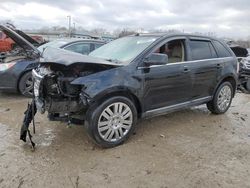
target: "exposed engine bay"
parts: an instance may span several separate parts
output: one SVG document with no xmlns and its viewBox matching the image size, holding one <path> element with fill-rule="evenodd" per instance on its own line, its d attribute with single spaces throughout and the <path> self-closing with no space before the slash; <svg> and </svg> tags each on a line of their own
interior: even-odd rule
<svg viewBox="0 0 250 188">
<path fill-rule="evenodd" d="M 19 60 L 24 59 L 35 59 L 39 57 L 40 57 L 40 53 L 32 44 L 36 45 L 34 46 L 38 46 L 41 44 L 36 41 L 27 35 L 23 32 L 15 29 L 15 32 L 10 28 L 7 26 L 0 25 L 0 32 L 5 36 L 1 41 L 2 49 L 0 52 L 0 63 L 10 63 L 10 62 Z"/>
<path fill-rule="evenodd" d="M 247 49 L 243 47 L 236 45 L 231 45 L 230 47 L 236 56 L 238 60 L 239 66 L 239 79 L 238 77 L 239 84 L 238 89 L 244 93 L 250 94 L 250 58 Z"/>
<path fill-rule="evenodd" d="M 33 70 L 34 84 L 34 94 L 36 102 L 37 108 L 43 114 L 46 110 L 50 114 L 55 114 L 58 116 L 69 116 L 83 112 L 86 105 L 86 96 L 83 91 L 84 86 L 80 85 L 72 85 L 71 82 L 79 77 L 84 77 L 110 68 L 110 66 L 104 65 L 99 65 L 84 63 L 76 63 L 69 66 L 53 63 L 47 63 L 43 65 L 41 64 L 37 69 Z"/>
<path fill-rule="evenodd" d="M 29 55 L 28 52 L 21 48 L 17 46 L 18 47 L 16 47 L 12 50 L 8 52 L 1 52 L 0 55 L 0 63 L 10 63 L 10 62 L 18 60 L 28 58 L 26 57 L 30 57 L 30 53 Z"/>
<path fill-rule="evenodd" d="M 41 63 L 39 67 L 38 67 L 32 71 L 34 84 L 34 97 L 30 105 L 28 105 L 23 122 L 20 134 L 20 139 L 26 142 L 26 136 L 28 135 L 31 142 L 33 149 L 35 145 L 32 139 L 29 129 L 29 125 L 33 120 L 33 131 L 35 128 L 34 121 L 34 117 L 37 111 L 41 111 L 39 112 L 42 113 L 48 112 L 48 116 L 50 120 L 67 121 L 69 124 L 74 117 L 74 119 L 83 120 L 84 118 L 84 113 L 88 105 L 88 96 L 84 93 L 85 85 L 75 85 L 71 84 L 72 81 L 80 77 L 84 77 L 92 74 L 112 68 L 115 66 L 106 65 L 86 63 L 75 63 L 69 66 L 66 66 L 62 64 L 52 63 Z"/>
<path fill-rule="evenodd" d="M 239 74 L 239 90 L 240 90 L 244 93 L 245 93 L 249 94 L 250 92 L 250 60 L 249 56 L 246 58 L 238 58 L 239 66 L 240 67 Z"/>
</svg>

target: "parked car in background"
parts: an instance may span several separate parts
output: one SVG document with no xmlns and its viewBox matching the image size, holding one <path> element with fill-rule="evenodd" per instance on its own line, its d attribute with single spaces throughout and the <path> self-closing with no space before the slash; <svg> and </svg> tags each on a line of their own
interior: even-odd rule
<svg viewBox="0 0 250 188">
<path fill-rule="evenodd" d="M 15 92 L 19 92 L 23 95 L 29 97 L 33 95 L 32 69 L 38 65 L 40 54 L 47 46 L 51 46 L 65 49 L 66 50 L 72 51 L 84 54 L 87 54 L 91 51 L 99 47 L 105 43 L 101 41 L 90 40 L 66 39 L 49 42 L 44 44 L 39 47 L 39 43 L 35 42 L 36 41 L 21 31 L 13 30 L 4 26 L 0 26 L 1 33 L 5 35 L 9 40 L 13 41 L 14 47 L 9 49 L 2 53 L 0 53 L 0 90 L 7 91 Z"/>
<path fill-rule="evenodd" d="M 148 118 L 196 105 L 207 104 L 208 109 L 215 114 L 224 114 L 229 108 L 237 86 L 237 60 L 231 49 L 218 39 L 202 36 L 179 34 L 138 34 L 115 40 L 97 49 L 86 56 L 57 49 L 44 49 L 43 59 L 38 68 L 33 69 L 34 87 L 35 98 L 27 111 L 31 112 L 32 107 L 42 113 L 46 111 L 57 120 L 65 120 L 65 117 L 69 122 L 74 118 L 84 120 L 87 131 L 91 138 L 99 145 L 105 147 L 114 147 L 124 142 L 134 130 L 137 120 L 141 118 Z M 24 124 L 21 133 L 21 139 L 25 140 L 27 126 L 33 118 L 32 113 L 26 113 Z"/>
<path fill-rule="evenodd" d="M 31 96 L 32 90 L 33 85 L 32 84 L 31 70 L 37 66 L 37 62 L 39 62 L 40 53 L 39 52 L 34 45 L 38 45 L 39 44 L 28 36 L 16 30 L 15 31 L 5 26 L 0 25 L 0 31 L 8 38 L 13 41 L 13 45 L 10 50 L 0 53 L 0 90 L 11 91 L 18 91 L 26 96 Z M 32 46 L 31 42 L 35 42 Z"/>
<path fill-rule="evenodd" d="M 30 36 L 23 32 L 23 31 L 15 29 L 14 31 L 19 35 L 25 39 L 34 46 L 37 47 L 41 46 L 43 44 L 47 42 L 40 36 Z M 36 38 L 37 37 L 40 39 L 38 41 Z"/>
<path fill-rule="evenodd" d="M 9 38 L 4 32 L 0 32 L 0 53 L 2 53 L 12 50 L 14 43 L 14 41 Z"/>
<path fill-rule="evenodd" d="M 43 37 L 39 35 L 33 35 L 35 34 L 31 35 L 30 36 L 30 37 L 41 44 L 43 44 L 47 42 Z"/>
<path fill-rule="evenodd" d="M 81 39 L 71 38 L 67 38 L 65 39 L 59 39 L 52 41 L 40 46 L 38 49 L 41 52 L 43 52 L 45 48 L 49 47 L 58 48 L 59 48 L 82 54 L 85 55 L 87 55 L 92 51 L 96 49 L 105 44 L 105 43 L 106 42 L 92 39 Z"/>
<path fill-rule="evenodd" d="M 3 52 L 8 52 L 14 49 L 15 47 L 15 42 L 7 35 L 3 32 L 0 31 L 0 53 Z M 31 37 L 26 34 L 20 30 L 14 29 L 16 33 L 17 33 L 29 42 L 34 46 L 36 46 L 36 47 L 40 46 L 40 45 L 45 43 L 45 41 L 39 41 L 34 38 Z M 41 39 L 41 38 L 42 37 L 38 38 Z"/>
</svg>

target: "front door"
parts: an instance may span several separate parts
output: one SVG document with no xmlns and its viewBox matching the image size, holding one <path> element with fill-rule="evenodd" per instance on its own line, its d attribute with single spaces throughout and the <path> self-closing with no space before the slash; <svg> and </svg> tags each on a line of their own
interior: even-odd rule
<svg viewBox="0 0 250 188">
<path fill-rule="evenodd" d="M 192 87 L 189 66 L 185 63 L 186 53 L 185 40 L 173 40 L 168 42 L 162 46 L 158 49 L 153 52 L 156 53 L 164 53 L 168 55 L 168 61 L 166 65 L 154 66 L 142 69 L 142 73 L 144 74 L 144 108 L 146 112 L 151 110 L 183 103 L 190 99 L 191 85 Z"/>
</svg>

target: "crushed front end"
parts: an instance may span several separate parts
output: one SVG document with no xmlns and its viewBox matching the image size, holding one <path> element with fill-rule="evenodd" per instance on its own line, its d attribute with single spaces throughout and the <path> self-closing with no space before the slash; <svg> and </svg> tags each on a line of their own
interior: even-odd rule
<svg viewBox="0 0 250 188">
<path fill-rule="evenodd" d="M 73 123 L 82 124 L 84 121 L 86 112 L 90 106 L 90 102 L 93 102 L 94 95 L 89 95 L 88 92 L 97 91 L 91 87 L 92 82 L 90 78 L 98 81 L 102 80 L 102 76 L 105 72 L 119 66 L 107 61 L 62 50 L 54 49 L 46 49 L 43 55 L 40 59 L 40 63 L 38 67 L 32 70 L 33 82 L 34 82 L 33 99 L 31 104 L 29 104 L 25 114 L 23 124 L 21 130 L 20 140 L 26 141 L 27 132 L 31 141 L 31 136 L 29 130 L 29 125 L 32 121 L 34 126 L 34 118 L 36 111 L 43 114 L 47 111 L 49 120 L 69 122 L 67 124 Z"/>
<path fill-rule="evenodd" d="M 250 93 L 250 58 L 248 57 L 246 58 L 238 58 L 239 66 L 240 70 L 239 68 L 239 84 L 240 82 L 239 88 L 242 92 L 246 93 Z"/>
<path fill-rule="evenodd" d="M 75 119 L 84 120 L 85 113 L 88 107 L 89 100 L 92 100 L 86 92 L 85 94 L 86 85 L 81 83 L 77 84 L 73 84 L 71 83 L 80 78 L 83 78 L 83 80 L 90 75 L 96 74 L 96 79 L 101 80 L 96 73 L 105 71 L 116 67 L 110 65 L 90 63 L 74 63 L 67 65 L 62 64 L 58 63 L 41 63 L 38 67 L 32 71 L 34 84 L 34 98 L 37 110 L 41 113 L 48 112 L 48 116 L 50 120 L 66 120 Z"/>
<path fill-rule="evenodd" d="M 82 119 L 84 118 L 83 114 L 86 109 L 87 105 L 87 99 L 82 92 L 82 86 L 76 85 L 72 85 L 71 82 L 83 74 L 88 75 L 86 74 L 90 73 L 85 71 L 80 73 L 77 69 L 69 69 L 63 66 L 53 65 L 47 64 L 48 65 L 41 66 L 36 69 L 32 71 L 34 82 L 34 98 L 37 109 L 40 112 L 44 114 L 46 110 L 50 119 L 63 120 L 66 118 L 74 118 Z"/>
</svg>

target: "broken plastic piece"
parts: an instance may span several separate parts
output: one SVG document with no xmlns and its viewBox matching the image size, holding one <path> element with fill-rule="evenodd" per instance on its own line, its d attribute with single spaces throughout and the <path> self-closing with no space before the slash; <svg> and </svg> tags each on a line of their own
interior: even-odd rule
<svg viewBox="0 0 250 188">
<path fill-rule="evenodd" d="M 30 134 L 29 125 L 33 119 L 33 131 L 35 134 L 35 128 L 34 117 L 37 111 L 36 105 L 35 103 L 35 99 L 34 101 L 33 99 L 31 104 L 28 103 L 28 105 L 27 109 L 24 114 L 25 114 L 23 122 L 20 133 L 20 139 L 24 141 L 25 142 L 26 142 L 27 132 L 29 137 L 33 150 L 35 146 L 35 144 L 32 140 L 32 135 Z"/>
</svg>

